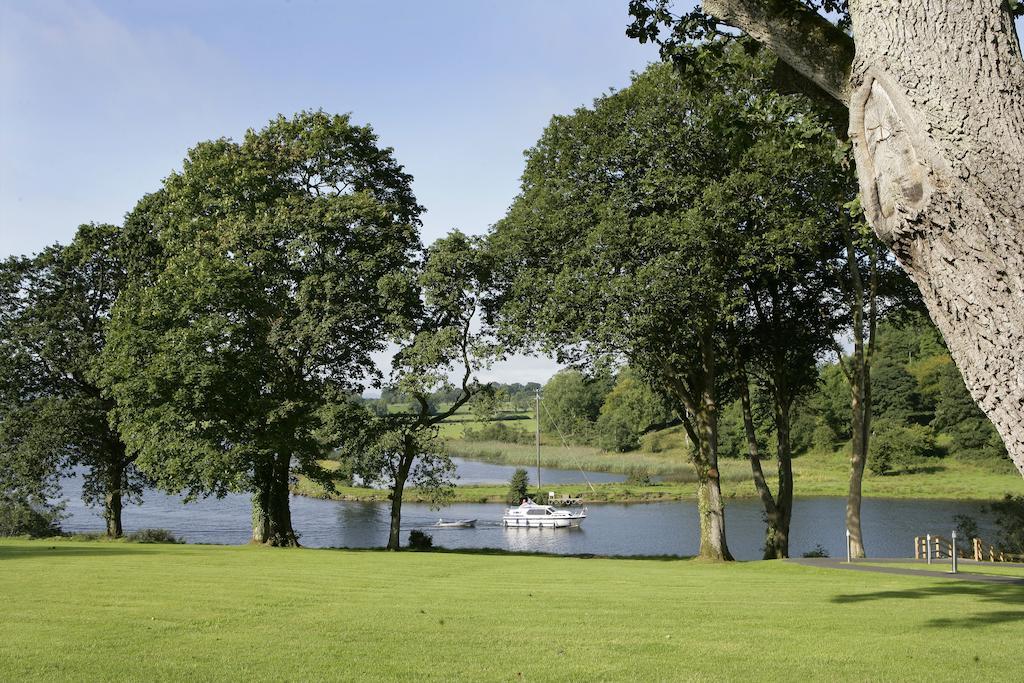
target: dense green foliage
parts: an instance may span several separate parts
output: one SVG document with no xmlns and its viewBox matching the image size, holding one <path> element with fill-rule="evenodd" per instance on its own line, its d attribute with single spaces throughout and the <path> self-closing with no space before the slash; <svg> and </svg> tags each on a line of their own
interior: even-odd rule
<svg viewBox="0 0 1024 683">
<path fill-rule="evenodd" d="M 419 249 L 417 206 L 406 174 L 367 126 L 354 126 L 347 117 L 307 111 L 289 119 L 280 116 L 260 131 L 249 130 L 241 142 L 224 139 L 200 143 L 190 151 L 182 170 L 171 174 L 157 194 L 141 202 L 127 222 L 146 235 L 151 258 L 139 260 L 115 309 L 105 361 L 106 380 L 116 401 L 120 432 L 143 468 L 161 488 L 196 496 L 241 490 L 253 493 L 253 540 L 279 544 L 295 544 L 288 505 L 288 484 L 293 471 L 322 477 L 317 461 L 336 440 L 334 411 L 376 376 L 372 353 L 383 349 L 388 335 L 403 330 L 413 300 L 410 270 Z"/>
<path fill-rule="evenodd" d="M 589 378 L 577 370 L 566 370 L 556 374 L 544 385 L 539 419 L 542 431 L 559 435 L 568 441 L 587 443 L 593 439 L 594 428 L 611 386 L 611 378 L 604 374 Z"/>
<path fill-rule="evenodd" d="M 988 507 L 993 516 L 1000 533 L 995 542 L 1002 551 L 1024 556 L 1024 495 L 1013 495 L 1007 494 L 1003 500 L 991 503 Z"/>
<path fill-rule="evenodd" d="M 529 476 L 527 470 L 521 468 L 517 468 L 509 482 L 509 490 L 507 498 L 507 502 L 511 505 L 520 504 L 529 494 Z"/>
<path fill-rule="evenodd" d="M 553 120 L 528 156 L 520 196 L 489 236 L 497 270 L 494 310 L 510 345 L 551 351 L 573 363 L 597 365 L 605 358 L 627 362 L 635 374 L 656 391 L 682 423 L 693 445 L 690 458 L 707 488 L 708 501 L 700 507 L 710 526 L 723 517 L 716 478 L 720 406 L 754 382 L 771 402 L 779 456 L 781 525 L 785 526 L 790 492 L 790 434 L 795 403 L 815 386 L 817 357 L 831 346 L 844 316 L 839 277 L 847 252 L 840 219 L 853 193 L 852 175 L 844 168 L 832 134 L 823 128 L 813 107 L 801 99 L 781 96 L 771 87 L 772 58 L 735 49 L 704 52 L 699 62 L 702 79 L 680 79 L 664 64 L 637 75 L 629 88 L 595 100 L 594 106 Z M 631 446 L 637 438 L 608 417 L 610 447 Z M 770 492 L 763 491 L 766 507 L 773 508 Z M 759 454 L 752 450 L 752 467 L 758 468 Z"/>
<path fill-rule="evenodd" d="M 488 325 L 473 331 L 484 279 L 489 269 L 479 241 L 456 231 L 430 245 L 415 278 L 417 302 L 409 323 L 410 330 L 394 357 L 390 385 L 396 394 L 411 398 L 408 410 L 364 412 L 365 426 L 357 436 L 349 425 L 339 430 L 348 436 L 338 454 L 350 470 L 366 481 L 390 487 L 391 521 L 388 549 L 398 550 L 402 499 L 407 483 L 428 494 L 436 506 L 450 497 L 455 467 L 438 437 L 440 423 L 477 398 L 477 414 L 488 418 L 496 409 L 495 391 L 477 380 L 478 371 L 500 352 L 491 340 Z M 455 399 L 441 411 L 431 405 L 433 395 L 456 391 Z M 351 410 L 344 411 L 343 417 L 352 422 Z"/>
<path fill-rule="evenodd" d="M 125 264 L 119 228 L 108 225 L 82 225 L 68 246 L 53 245 L 34 257 L 10 258 L 0 264 L 0 503 L 12 529 L 27 523 L 29 532 L 52 525 L 58 515 L 47 500 L 56 492 L 56 478 L 76 467 L 83 467 L 83 494 L 86 504 L 101 506 L 109 535 L 120 536 L 122 498 L 139 499 L 143 482 L 112 423 L 114 402 L 101 391 L 101 355 L 107 344 L 107 322 L 124 280 Z"/>
<path fill-rule="evenodd" d="M 604 397 L 596 424 L 599 445 L 606 449 L 623 452 L 638 448 L 642 434 L 654 426 L 664 424 L 672 419 L 672 414 L 666 407 L 663 398 L 652 390 L 648 384 L 627 368 L 618 373 L 615 384 Z"/>
<path fill-rule="evenodd" d="M 666 680 L 812 680 L 826 676 L 838 680 L 933 680 L 939 675 L 961 680 L 1005 679 L 1020 667 L 1021 587 L 802 567 L 780 562 L 717 564 L 681 561 L 426 553 L 394 555 L 365 551 L 297 550 L 285 553 L 249 547 L 0 541 L 0 581 L 4 596 L 4 618 L 0 620 L 0 678 L 7 680 L 106 680 L 123 670 L 138 680 L 498 680 Z M 751 643 L 765 643 L 766 634 L 773 638 L 770 658 L 751 652 Z M 774 619 L 768 624 L 756 607 L 768 604 Z M 527 585 L 504 577 L 530 577 Z"/>
</svg>

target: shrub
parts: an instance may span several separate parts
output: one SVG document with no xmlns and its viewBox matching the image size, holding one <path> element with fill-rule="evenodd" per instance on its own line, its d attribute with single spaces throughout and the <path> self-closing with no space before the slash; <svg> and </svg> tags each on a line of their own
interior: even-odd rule
<svg viewBox="0 0 1024 683">
<path fill-rule="evenodd" d="M 802 557 L 807 558 L 826 558 L 830 557 L 828 551 L 820 544 L 816 544 L 815 548 L 802 554 Z"/>
<path fill-rule="evenodd" d="M 631 485 L 644 486 L 651 486 L 652 480 L 649 468 L 645 466 L 630 466 L 626 471 L 626 483 Z"/>
<path fill-rule="evenodd" d="M 413 550 L 430 550 L 433 546 L 433 540 L 431 535 L 419 530 L 410 531 L 408 547 Z"/>
<path fill-rule="evenodd" d="M 0 496 L 0 537 L 7 536 L 18 536 L 27 535 L 31 537 L 48 537 L 62 534 L 59 524 L 62 515 L 62 508 L 58 506 L 52 506 L 43 501 L 21 501 L 8 496 Z"/>
<path fill-rule="evenodd" d="M 1024 495 L 1016 496 L 1007 494 L 1003 500 L 991 504 L 987 507 L 993 515 L 1000 534 L 996 540 L 996 545 L 1005 552 L 1016 554 L 1024 554 Z"/>
<path fill-rule="evenodd" d="M 915 460 L 935 454 L 935 441 L 930 429 L 920 425 L 906 425 L 887 419 L 878 419 L 875 424 L 871 437 L 868 464 L 872 472 L 877 475 L 893 474 L 899 468 L 903 468 Z"/>
<path fill-rule="evenodd" d="M 815 428 L 812 437 L 814 447 L 820 450 L 828 452 L 834 452 L 836 447 L 836 443 L 839 437 L 832 427 L 826 423 L 820 422 Z"/>
<path fill-rule="evenodd" d="M 184 543 L 184 539 L 178 537 L 168 530 L 159 528 L 148 528 L 139 530 L 126 535 L 125 540 L 129 542 L 142 543 L 158 543 L 169 544 Z"/>
<path fill-rule="evenodd" d="M 529 485 L 529 476 L 527 470 L 523 468 L 517 468 L 510 481 L 510 486 L 507 498 L 508 504 L 519 504 L 523 499 L 528 497 Z"/>
<path fill-rule="evenodd" d="M 952 517 L 956 525 L 955 529 L 957 534 L 957 538 L 962 540 L 963 544 L 969 544 L 973 538 L 979 538 L 979 529 L 976 520 L 969 515 L 957 514 Z"/>
</svg>

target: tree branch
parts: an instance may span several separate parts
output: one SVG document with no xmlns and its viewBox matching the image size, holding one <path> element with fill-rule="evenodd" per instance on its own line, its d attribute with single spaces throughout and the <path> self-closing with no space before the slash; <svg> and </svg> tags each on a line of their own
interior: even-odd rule
<svg viewBox="0 0 1024 683">
<path fill-rule="evenodd" d="M 770 49 L 799 74 L 812 82 L 844 105 L 849 104 L 849 74 L 854 55 L 854 39 L 816 12 L 798 3 L 787 0 L 703 0 L 702 9 L 724 23 L 736 27 Z"/>
</svg>

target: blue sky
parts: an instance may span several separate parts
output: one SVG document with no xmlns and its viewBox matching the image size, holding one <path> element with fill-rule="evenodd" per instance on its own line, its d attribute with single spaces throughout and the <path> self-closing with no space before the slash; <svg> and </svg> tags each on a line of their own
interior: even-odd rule
<svg viewBox="0 0 1024 683">
<path fill-rule="evenodd" d="M 370 123 L 414 178 L 417 198 L 427 208 L 422 235 L 427 243 L 453 228 L 477 234 L 501 217 L 516 193 L 525 149 L 536 141 L 551 116 L 586 104 L 610 87 L 626 86 L 631 73 L 657 58 L 655 50 L 626 38 L 626 0 L 578 0 L 329 2 L 320 0 L 93 2 L 86 0 L 0 0 L 0 256 L 34 252 L 53 242 L 70 240 L 78 223 L 93 221 L 118 223 L 144 193 L 154 190 L 197 141 L 223 136 L 238 138 L 249 127 L 260 127 L 277 114 L 312 108 L 351 113 L 357 122 Z M 544 380 L 557 369 L 553 361 L 520 357 L 493 367 L 486 378 L 508 381 Z"/>
<path fill-rule="evenodd" d="M 143 193 L 154 190 L 196 141 L 223 136 L 236 137 L 278 114 L 313 108 L 352 113 L 357 122 L 369 122 L 415 178 L 416 195 L 426 208 L 424 238 L 427 243 L 452 228 L 480 233 L 501 216 L 516 192 L 524 149 L 533 144 L 552 115 L 586 104 L 609 87 L 627 85 L 630 72 L 657 58 L 653 49 L 625 38 L 626 0 L 390 2 L 331 2 L 316 0 L 233 2 L 95 2 L 72 0 L 0 1 L 0 255 L 35 251 L 52 242 L 69 240 L 79 222 L 119 221 Z"/>
<path fill-rule="evenodd" d="M 427 243 L 453 228 L 477 234 L 501 217 L 516 192 L 525 149 L 535 142 L 551 116 L 586 104 L 610 87 L 626 86 L 631 72 L 658 58 L 654 49 L 626 38 L 627 0 L 390 0 L 386 2 L 309 0 L 94 2 L 87 0 L 0 0 L 0 256 L 34 252 L 55 241 L 67 242 L 82 221 L 118 222 L 142 195 L 157 188 L 168 172 L 179 167 L 186 150 L 198 141 L 222 136 L 238 137 L 249 127 L 260 127 L 277 114 L 312 108 L 351 113 L 357 122 L 369 122 L 414 177 L 417 197 L 425 207 L 423 238 Z M 496 367 L 488 378 L 525 381 L 546 379 L 556 368 L 550 360 L 518 358 Z"/>
</svg>

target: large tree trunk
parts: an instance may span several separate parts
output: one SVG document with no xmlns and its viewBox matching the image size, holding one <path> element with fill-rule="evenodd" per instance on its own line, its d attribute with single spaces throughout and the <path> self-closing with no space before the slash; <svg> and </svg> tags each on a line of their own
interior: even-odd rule
<svg viewBox="0 0 1024 683">
<path fill-rule="evenodd" d="M 124 471 L 121 462 L 110 464 L 108 472 L 104 495 L 104 516 L 106 527 L 106 535 L 111 538 L 119 538 L 123 535 L 122 518 L 122 509 L 123 505 L 122 494 Z"/>
<path fill-rule="evenodd" d="M 405 487 L 412 464 L 415 458 L 415 449 L 410 437 L 405 436 L 403 451 L 391 493 L 391 503 L 389 537 L 386 549 L 392 551 L 398 551 L 401 547 L 400 541 L 401 527 L 401 510 Z"/>
<path fill-rule="evenodd" d="M 698 456 L 693 458 L 698 480 L 698 504 L 700 531 L 699 556 L 706 559 L 723 560 L 732 560 L 726 540 L 724 503 L 721 490 L 720 477 L 717 466 L 717 449 L 712 439 L 717 440 L 715 420 L 704 411 L 699 411 L 696 418 L 701 437 Z"/>
<path fill-rule="evenodd" d="M 1024 477 L 1024 290 L 1024 193 L 1018 190 L 1024 169 L 1024 60 L 1013 23 L 1003 0 L 850 0 L 856 48 L 848 87 L 842 87 L 850 41 L 814 12 L 755 0 L 703 0 L 704 9 L 771 47 L 801 75 L 850 108 L 849 131 L 854 147 L 864 209 L 876 233 L 891 248 L 920 289 L 931 316 L 940 329 L 972 395 L 999 432 L 1015 465 Z"/>
<path fill-rule="evenodd" d="M 694 459 L 694 463 L 698 479 L 698 503 L 700 530 L 700 557 L 718 560 L 733 560 L 726 543 L 725 513 L 717 458 L 718 436 L 718 408 L 715 394 L 716 372 L 716 361 L 714 343 L 710 333 L 706 333 L 702 342 L 704 389 L 700 398 L 701 404 L 696 407 L 695 414 L 699 443 Z"/>
<path fill-rule="evenodd" d="M 290 459 L 287 455 L 279 454 L 274 456 L 257 470 L 255 478 L 256 489 L 252 498 L 252 519 L 253 523 L 252 542 L 274 546 L 298 547 L 298 538 L 292 527 L 290 511 L 289 488 Z"/>
<path fill-rule="evenodd" d="M 776 517 L 771 540 L 771 549 L 774 553 L 773 557 L 780 559 L 789 557 L 789 535 L 792 516 L 794 488 L 792 464 L 791 431 L 791 413 L 788 401 L 785 397 L 776 399 L 775 418 L 777 449 L 777 465 L 778 477 L 776 501 Z M 766 545 L 766 555 L 769 549 Z"/>
<path fill-rule="evenodd" d="M 1024 194 L 1019 185 L 1024 173 L 1024 67 L 1018 39 L 1004 2 L 993 0 L 850 0 L 856 47 L 851 79 L 850 126 L 865 212 L 879 237 L 890 246 L 917 285 L 975 400 L 993 422 L 1019 471 L 1024 475 L 1024 290 Z"/>
<path fill-rule="evenodd" d="M 779 558 L 777 543 L 779 536 L 779 509 L 765 479 L 760 460 L 761 456 L 753 420 L 748 381 L 741 363 L 738 369 L 737 387 L 741 402 L 741 408 L 746 439 L 748 447 L 748 456 L 751 467 L 753 480 L 764 510 L 766 530 L 763 559 Z M 785 534 L 788 548 L 788 526 Z"/>
</svg>

